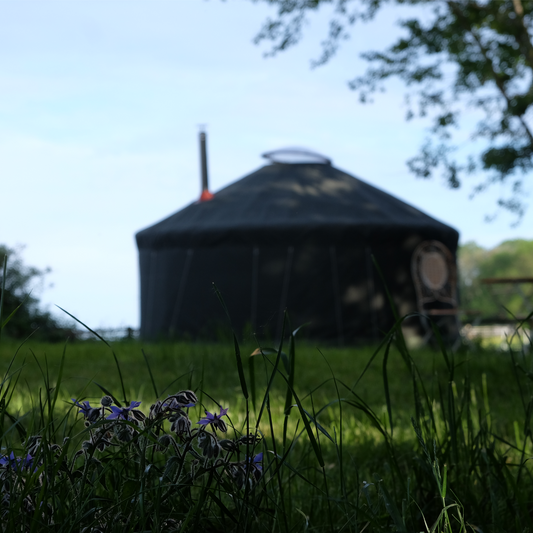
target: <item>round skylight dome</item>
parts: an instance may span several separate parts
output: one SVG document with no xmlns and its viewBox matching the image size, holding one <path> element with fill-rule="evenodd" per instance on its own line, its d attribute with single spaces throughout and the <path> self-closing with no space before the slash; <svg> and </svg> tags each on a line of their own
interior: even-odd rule
<svg viewBox="0 0 533 533">
<path fill-rule="evenodd" d="M 330 165 L 332 160 L 318 153 L 308 149 L 295 147 L 289 147 L 263 153 L 262 156 L 273 163 L 294 164 L 301 164 L 305 163 L 310 164 L 325 164 Z"/>
</svg>

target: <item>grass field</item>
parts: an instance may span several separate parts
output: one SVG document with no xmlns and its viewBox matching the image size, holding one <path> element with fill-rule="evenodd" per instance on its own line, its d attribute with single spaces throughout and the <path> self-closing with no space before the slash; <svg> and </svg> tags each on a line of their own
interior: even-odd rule
<svg viewBox="0 0 533 533">
<path fill-rule="evenodd" d="M 56 515 L 66 519 L 64 531 L 75 531 L 88 520 L 95 531 L 169 531 L 181 521 L 181 530 L 238 531 L 382 531 L 533 531 L 533 485 L 529 461 L 533 451 L 531 436 L 531 357 L 520 351 L 508 353 L 466 350 L 454 355 L 435 350 L 406 351 L 399 338 L 377 350 L 373 347 L 334 348 L 295 341 L 292 351 L 287 343 L 282 353 L 262 347 L 263 352 L 250 357 L 258 345 L 242 343 L 240 350 L 249 402 L 244 397 L 233 343 L 170 343 L 144 344 L 132 341 L 113 343 L 111 348 L 99 341 L 56 344 L 0 342 L 0 371 L 9 371 L 12 395 L 2 434 L 2 448 L 24 458 L 29 441 L 19 436 L 14 419 L 30 433 L 42 435 L 51 444 L 62 444 L 67 435 L 78 449 L 87 432 L 70 398 L 97 404 L 103 394 L 101 386 L 119 400 L 140 401 L 145 415 L 158 397 L 162 399 L 183 389 L 193 389 L 199 401 L 187 412 L 193 424 L 204 416 L 204 409 L 216 413 L 220 407 L 229 408 L 227 438 L 236 441 L 256 427 L 263 439 L 253 450 L 264 453 L 260 481 L 231 488 L 217 470 L 244 472 L 228 450 L 224 465 L 195 455 L 202 450 L 182 435 L 174 457 L 193 453 L 192 465 L 204 464 L 201 475 L 188 474 L 188 492 L 158 511 L 152 506 L 148 517 L 139 502 L 142 496 L 130 500 L 128 519 L 108 520 L 81 506 L 87 516 L 60 508 L 58 501 L 39 493 Z M 118 468 L 117 496 L 110 495 L 104 474 L 103 483 L 87 495 L 125 513 L 124 486 L 143 494 L 161 490 L 165 475 L 148 480 Z M 123 464 L 126 443 L 116 452 L 93 452 L 101 464 Z M 28 529 L 57 531 L 34 511 Z M 57 492 L 85 494 L 87 487 L 57 481 Z M 91 459 L 84 451 L 85 467 L 67 467 L 86 477 Z M 134 464 L 145 465 L 148 457 L 138 451 Z M 173 488 L 185 482 L 183 473 L 170 483 Z M 164 433 L 170 426 L 171 417 L 156 429 Z M 62 380 L 55 399 L 56 379 Z M 164 463 L 153 458 L 154 469 Z M 40 461 L 46 467 L 46 453 Z"/>
<path fill-rule="evenodd" d="M 236 368 L 233 343 L 159 343 L 155 344 L 127 341 L 112 343 L 112 348 L 117 357 L 128 397 L 151 404 L 156 398 L 147 368 L 147 360 L 160 396 L 181 388 L 191 388 L 205 390 L 219 402 L 234 404 L 242 402 L 242 393 Z M 43 377 L 39 368 L 47 366 L 50 376 L 55 378 L 65 351 L 64 374 L 62 380 L 62 396 L 66 399 L 82 395 L 89 400 L 99 398 L 102 393 L 95 382 L 118 394 L 120 390 L 120 380 L 112 350 L 100 341 L 91 341 L 60 344 L 27 343 L 21 346 L 16 342 L 3 341 L 0 345 L 0 371 L 5 372 L 14 353 L 18 352 L 14 368 L 20 369 L 20 388 L 34 395 L 43 385 Z M 302 398 L 312 391 L 314 399 L 320 406 L 336 396 L 333 375 L 351 387 L 357 382 L 357 393 L 377 412 L 386 412 L 386 402 L 383 386 L 383 349 L 373 360 L 360 380 L 377 347 L 358 347 L 340 348 L 307 343 L 297 345 L 295 389 Z M 514 390 L 517 386 L 512 362 L 507 353 L 494 351 L 462 351 L 455 355 L 455 371 L 454 382 L 459 385 L 468 377 L 477 396 L 482 399 L 483 383 L 489 392 L 492 421 L 503 431 L 509 431 L 514 421 L 522 416 L 522 406 Z M 409 421 L 414 412 L 411 370 L 393 345 L 388 358 L 389 387 L 391 402 L 396 416 Z M 431 398 L 438 398 L 438 387 L 447 387 L 449 375 L 446 363 L 440 351 L 427 348 L 409 352 Z M 272 369 L 260 357 L 254 356 L 254 374 L 259 396 Z M 250 355 L 258 348 L 257 344 L 240 345 L 247 378 Z M 273 398 L 285 396 L 285 384 L 279 379 L 273 382 Z M 30 394 L 23 393 L 19 400 L 28 405 Z"/>
</svg>

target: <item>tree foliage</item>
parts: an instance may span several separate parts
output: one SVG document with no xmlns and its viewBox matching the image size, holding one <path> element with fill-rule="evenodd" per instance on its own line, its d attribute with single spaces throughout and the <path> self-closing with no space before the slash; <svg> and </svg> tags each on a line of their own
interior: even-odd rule
<svg viewBox="0 0 533 533">
<path fill-rule="evenodd" d="M 3 302 L 0 324 L 6 323 L 1 333 L 10 337 L 19 339 L 24 338 L 31 334 L 42 340 L 56 341 L 65 340 L 66 331 L 62 325 L 48 313 L 40 308 L 39 301 L 35 294 L 42 285 L 44 277 L 51 269 L 42 270 L 24 264 L 20 255 L 20 249 L 13 249 L 0 244 L 0 298 L 2 294 L 2 287 L 4 287 Z M 5 260 L 7 261 L 6 276 L 3 280 L 4 272 L 3 265 Z"/>
<path fill-rule="evenodd" d="M 508 191 L 498 204 L 520 216 L 524 213 L 523 190 L 524 177 L 533 165 L 533 134 L 529 123 L 533 101 L 533 47 L 530 35 L 533 23 L 533 0 L 263 0 L 277 6 L 277 17 L 266 20 L 255 41 L 272 40 L 271 55 L 299 43 L 308 16 L 327 4 L 334 7 L 327 38 L 322 42 L 322 55 L 313 65 L 322 65 L 332 57 L 357 21 L 370 22 L 380 10 L 392 5 L 412 6 L 415 16 L 398 21 L 403 33 L 388 49 L 361 53 L 369 65 L 365 74 L 352 79 L 349 86 L 358 92 L 362 102 L 368 101 L 371 94 L 383 89 L 385 81 L 395 77 L 403 81 L 408 89 L 409 108 L 407 118 L 426 117 L 430 122 L 427 138 L 416 155 L 407 162 L 410 170 L 419 177 L 428 178 L 441 173 L 450 187 L 459 188 L 465 175 L 482 169 L 484 177 L 473 191 L 477 193 L 493 183 L 504 182 Z M 471 133 L 471 139 L 481 141 L 482 148 L 463 158 L 456 155 L 457 144 L 452 131 L 460 126 L 465 109 L 481 112 L 481 118 Z"/>
<path fill-rule="evenodd" d="M 482 317 L 509 317 L 508 313 L 503 309 L 502 304 L 517 317 L 526 317 L 533 309 L 533 284 L 525 283 L 515 286 L 511 284 L 491 285 L 482 284 L 481 280 L 487 278 L 531 278 L 533 270 L 533 241 L 519 239 L 506 241 L 489 251 L 473 242 L 460 246 L 458 257 L 461 301 L 461 307 L 466 311 L 472 311 L 481 313 Z"/>
</svg>

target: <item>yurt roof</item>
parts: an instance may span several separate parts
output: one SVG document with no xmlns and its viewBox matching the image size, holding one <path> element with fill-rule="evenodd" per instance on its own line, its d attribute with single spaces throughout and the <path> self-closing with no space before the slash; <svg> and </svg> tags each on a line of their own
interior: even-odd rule
<svg viewBox="0 0 533 533">
<path fill-rule="evenodd" d="M 349 242 L 359 238 L 369 240 L 381 233 L 394 234 L 407 231 L 430 234 L 445 241 L 458 241 L 457 231 L 393 196 L 329 164 L 329 160 L 319 163 L 274 163 L 263 167 L 218 191 L 210 201 L 193 203 L 158 223 L 136 234 L 138 248 L 164 248 L 174 246 L 211 246 L 219 244 L 296 244 L 302 241 L 313 241 L 325 243 Z"/>
</svg>

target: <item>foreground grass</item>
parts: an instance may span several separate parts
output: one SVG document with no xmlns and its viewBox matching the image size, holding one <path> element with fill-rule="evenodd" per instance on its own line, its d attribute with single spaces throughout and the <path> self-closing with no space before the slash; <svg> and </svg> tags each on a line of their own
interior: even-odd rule
<svg viewBox="0 0 533 533">
<path fill-rule="evenodd" d="M 235 356 L 232 343 L 184 342 L 150 344 L 130 341 L 112 343 L 112 348 L 117 357 L 127 393 L 130 397 L 150 403 L 156 399 L 147 370 L 148 363 L 160 393 L 178 388 L 191 387 L 204 390 L 219 401 L 234 403 L 242 400 L 241 388 L 235 366 Z M 66 351 L 62 381 L 62 393 L 66 399 L 81 393 L 89 399 L 100 398 L 101 391 L 95 382 L 118 392 L 121 386 L 120 378 L 111 349 L 103 343 L 90 341 L 59 344 L 35 343 L 30 340 L 21 346 L 19 342 L 4 339 L 0 344 L 0 372 L 5 373 L 14 353 L 18 352 L 14 368 L 21 371 L 19 401 L 27 407 L 30 396 L 43 386 L 42 368 L 47 365 L 50 375 L 54 380 Z M 360 378 L 377 347 L 349 347 L 341 348 L 304 343 L 297 343 L 297 374 L 294 384 L 296 391 L 303 396 L 314 390 L 315 400 L 326 401 L 335 396 L 335 386 L 331 378 L 335 376 L 351 386 Z M 521 416 L 522 405 L 513 391 L 517 386 L 508 354 L 497 351 L 464 351 L 455 355 L 455 369 L 454 381 L 459 384 L 468 378 L 480 396 L 485 382 L 490 395 L 490 410 L 494 421 L 508 429 L 515 419 Z M 411 372 L 394 345 L 388 356 L 387 366 L 390 377 L 388 385 L 392 404 L 398 415 L 414 416 Z M 432 398 L 438 397 L 438 387 L 446 385 L 449 377 L 446 362 L 439 351 L 427 348 L 410 352 L 413 361 Z M 383 353 L 371 363 L 357 386 L 357 393 L 377 411 L 384 410 L 386 403 L 383 387 Z M 259 389 L 265 385 L 265 377 L 271 370 L 260 357 L 255 356 L 253 373 Z M 257 348 L 257 344 L 245 344 L 240 346 L 247 379 L 250 356 Z M 281 379 L 273 382 L 273 395 L 285 395 L 285 386 Z"/>
<path fill-rule="evenodd" d="M 83 523 L 110 531 L 172 530 L 179 521 L 183 530 L 212 530 L 327 531 L 428 530 L 532 531 L 533 487 L 528 459 L 533 451 L 531 436 L 531 357 L 522 353 L 465 352 L 455 355 L 425 350 L 410 353 L 392 337 L 377 353 L 375 348 L 322 348 L 308 344 L 285 346 L 283 354 L 268 350 L 249 358 L 258 344 L 240 346 L 249 401 L 244 396 L 233 344 L 183 343 L 143 345 L 133 342 L 115 343 L 112 350 L 103 343 L 88 342 L 59 345 L 0 343 L 0 363 L 6 371 L 15 352 L 19 351 L 2 390 L 18 379 L 5 414 L 1 445 L 24 458 L 29 439 L 18 432 L 17 426 L 61 446 L 65 457 L 76 453 L 88 435 L 69 398 L 86 399 L 97 405 L 104 388 L 119 399 L 143 401 L 141 408 L 180 390 L 194 389 L 199 401 L 187 412 L 193 424 L 218 405 L 229 408 L 228 439 L 235 441 L 258 428 L 262 441 L 246 453 L 263 451 L 262 477 L 256 484 L 229 485 L 213 463 L 205 463 L 202 476 L 165 480 L 165 476 L 143 477 L 141 465 L 153 464 L 161 473 L 181 453 L 185 462 L 188 437 L 183 436 L 176 455 L 157 457 L 131 451 L 124 443 L 117 451 L 91 452 L 105 466 L 103 475 L 85 452 L 85 462 L 67 467 L 66 481 L 47 481 L 57 490 L 86 496 L 94 507 L 99 500 L 121 515 L 120 520 L 103 519 L 86 507 L 72 516 L 41 489 L 41 500 L 65 520 L 62 531 L 75 531 Z M 156 508 L 150 495 L 170 490 L 168 482 L 177 495 L 165 508 Z M 57 530 L 34 510 L 27 526 L 36 530 Z M 110 470 L 115 477 L 116 497 L 108 490 Z M 42 451 L 42 467 L 57 464 Z M 124 502 L 124 486 L 136 496 Z M 21 509 L 11 502 L 6 517 Z M 168 432 L 171 425 L 166 421 L 157 431 Z M 72 481 L 76 471 L 87 484 Z M 219 467 L 228 472 L 234 458 Z M 139 434 L 150 443 L 148 428 Z M 71 438 L 68 451 L 63 444 L 65 437 Z M 130 471 L 117 465 L 138 465 Z"/>
</svg>

